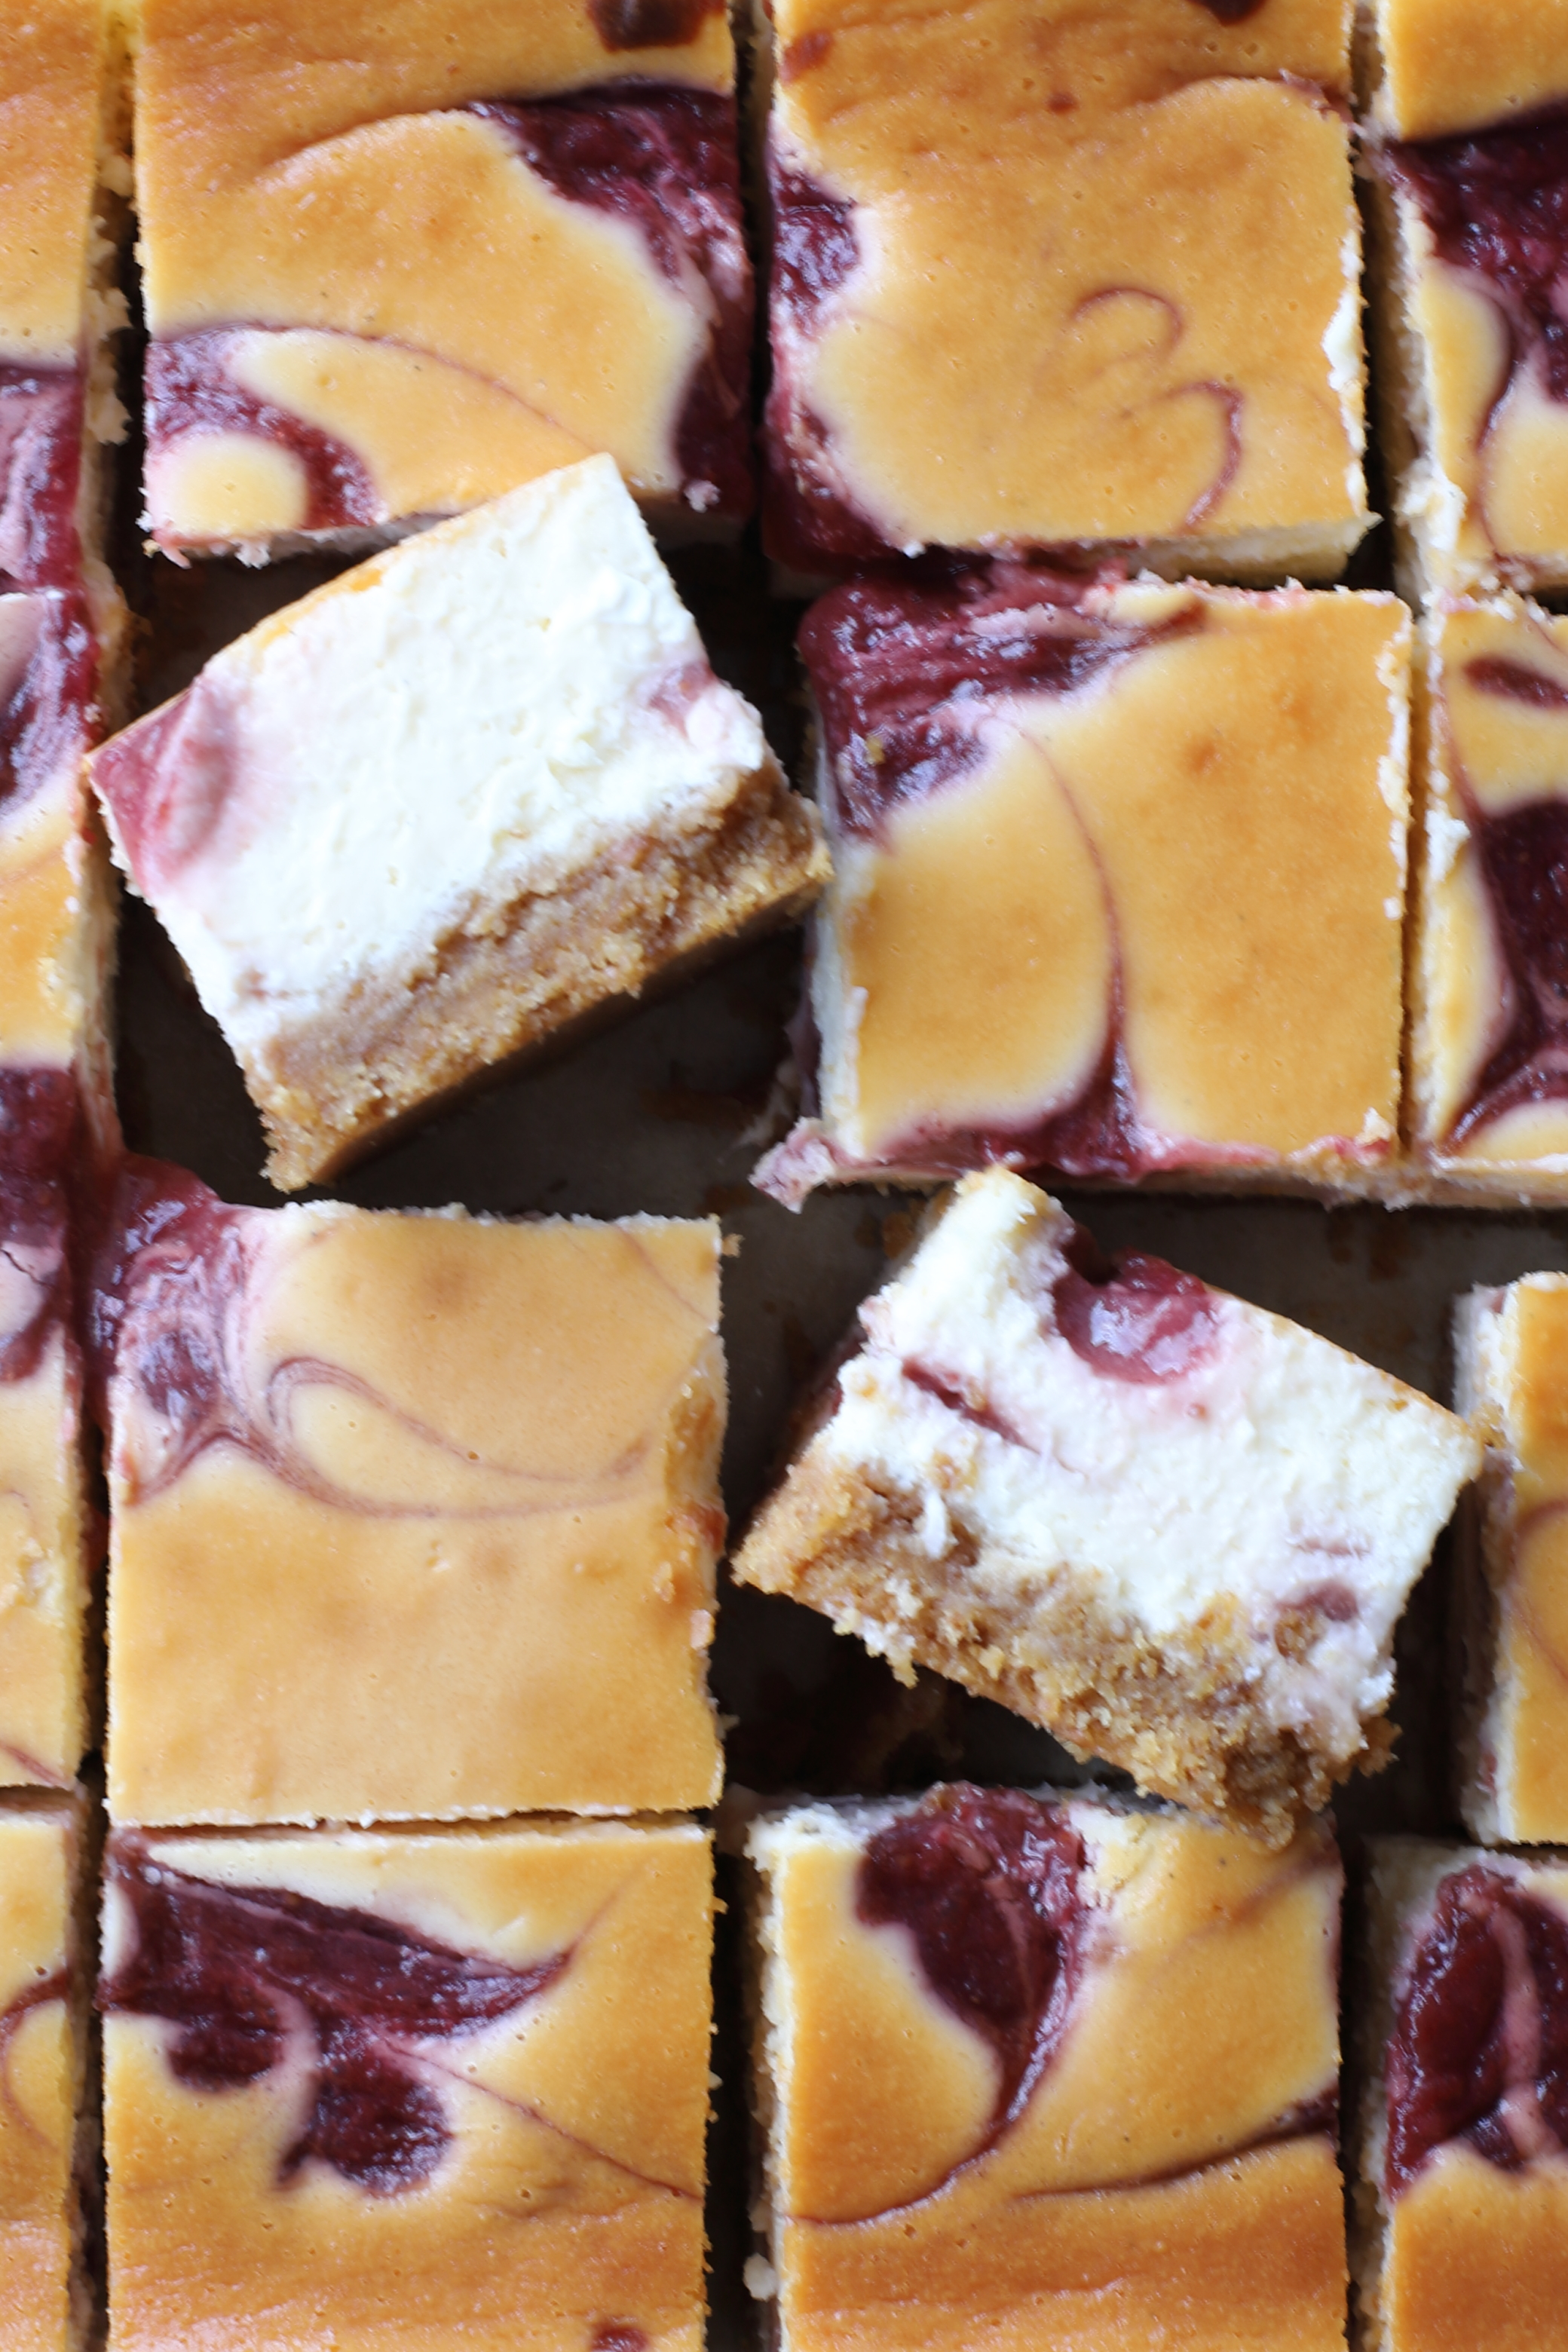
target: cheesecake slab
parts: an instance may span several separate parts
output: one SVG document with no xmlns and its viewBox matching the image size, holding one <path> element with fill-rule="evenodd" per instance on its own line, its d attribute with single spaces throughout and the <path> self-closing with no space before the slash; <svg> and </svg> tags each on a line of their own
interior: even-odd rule
<svg viewBox="0 0 1568 2352">
<path fill-rule="evenodd" d="M 695 1827 L 552 1823 L 441 1832 L 342 1832 L 264 1838 L 110 1837 L 102 1975 L 110 2338 L 118 2352 L 196 2342 L 219 2352 L 405 2352 L 437 2344 L 476 2352 L 701 2352 L 704 2312 L 702 2201 L 710 2017 L 711 1864 L 707 1836 Z"/>
<path fill-rule="evenodd" d="M 815 1805 L 764 1817 L 751 1832 L 760 1985 L 754 2099 L 763 2141 L 767 2249 L 749 2275 L 772 2302 L 782 2352 L 963 2352 L 978 2342 L 1005 2352 L 1047 2344 L 1098 2352 L 1157 2342 L 1183 2352 L 1329 2352 L 1345 2340 L 1345 2245 L 1336 2147 L 1340 1863 L 1326 1830 L 1310 1826 L 1281 1853 L 1172 1811 L 1139 1811 L 1090 1799 L 956 1785 L 911 1803 Z"/>
<path fill-rule="evenodd" d="M 1335 577 L 1365 529 L 1358 220 L 1349 169 L 1349 0 L 1299 0 L 1242 9 L 1202 0 L 999 0 L 925 9 L 914 26 L 892 0 L 775 0 L 767 161 L 773 222 L 767 523 L 773 553 L 790 570 L 815 576 L 931 545 L 978 550 L 1132 542 L 1161 570 L 1215 570 L 1226 578 Z"/>
<path fill-rule="evenodd" d="M 553 0 L 502 8 L 424 0 L 271 0 L 238 19 L 223 0 L 141 0 L 135 96 L 137 194 L 148 323 L 146 519 L 156 542 L 174 556 L 237 551 L 253 562 L 304 546 L 374 544 L 421 519 L 457 512 L 595 450 L 611 453 L 648 508 L 677 530 L 734 530 L 752 502 L 747 390 L 753 288 L 741 217 L 732 41 L 722 9 Z"/>
<path fill-rule="evenodd" d="M 1568 583 L 1568 342 L 1552 292 L 1568 256 L 1568 27 L 1561 0 L 1534 0 L 1500 14 L 1479 0 L 1378 0 L 1367 11 L 1366 104 L 1377 233 L 1373 285 L 1403 585 L 1410 596 L 1505 584 L 1522 589 Z"/>
<path fill-rule="evenodd" d="M 83 2352 L 89 2339 L 90 2304 L 82 2265 L 77 2119 L 83 2101 L 88 1988 L 77 1926 L 81 1821 L 78 1803 L 56 1799 L 35 1802 L 0 1796 L 0 2054 L 6 2096 L 0 2103 L 0 2303 L 8 2352 Z"/>
<path fill-rule="evenodd" d="M 90 595 L 69 590 L 0 593 L 0 1071 L 24 1088 L 58 1076 L 73 1088 L 96 1150 L 110 1152 L 118 1136 L 109 1034 L 109 1003 L 114 961 L 114 894 L 110 859 L 84 773 L 84 761 L 120 704 L 126 647 L 126 614 L 118 594 Z"/>
<path fill-rule="evenodd" d="M 715 1224 L 646 1218 L 514 1223 L 321 1206 L 232 1209 L 180 1171 L 132 1160 L 121 1177 L 93 1303 L 93 1334 L 110 1446 L 109 1809 L 119 1822 L 237 1824 L 485 1816 L 534 1809 L 612 1813 L 710 1804 L 720 1788 L 720 1751 L 703 1676 L 724 1520 L 715 1483 L 725 1408 Z"/>
<path fill-rule="evenodd" d="M 763 1188 L 795 1204 L 812 1184 L 865 1179 L 925 1183 L 989 1162 L 1123 1181 L 1351 1187 L 1373 1182 L 1395 1156 L 1399 1121 L 1406 849 L 1409 615 L 1393 596 L 1076 581 L 1049 571 L 999 562 L 937 585 L 866 580 L 835 589 L 809 611 L 799 637 L 819 719 L 818 791 L 834 857 L 834 878 L 812 921 L 805 1118 L 758 1172 Z"/>
<path fill-rule="evenodd" d="M 1568 1552 L 1563 1507 L 1568 1503 L 1568 1276 L 1540 1273 L 1501 1288 L 1478 1288 L 1457 1303 L 1454 1328 L 1457 1402 L 1487 1443 L 1486 1466 L 1464 1527 L 1462 1609 L 1459 1628 L 1464 1734 L 1460 1801 L 1471 1832 L 1488 1844 L 1568 1843 L 1568 1703 L 1562 1667 L 1568 1638 Z"/>
<path fill-rule="evenodd" d="M 1568 2038 L 1568 1870 L 1559 1854 L 1501 1855 L 1408 1838 L 1373 1842 L 1366 1989 L 1361 2031 L 1364 2084 L 1352 2242 L 1362 2345 L 1367 2352 L 1549 2352 L 1568 2342 L 1568 2122 L 1562 2088 Z"/>
<path fill-rule="evenodd" d="M 115 280 L 130 191 L 125 13 L 120 0 L 5 0 L 0 10 L 0 111 L 5 129 L 0 150 L 0 589 L 78 586 L 86 568 L 107 585 L 100 549 L 108 499 L 106 450 L 123 437 L 126 414 L 116 394 L 113 337 L 128 315 Z"/>
<path fill-rule="evenodd" d="M 77 1329 L 78 1290 L 72 1263 L 78 1209 L 74 1180 L 91 1146 L 68 1073 L 0 1067 L 0 1784 L 69 1788 L 91 1740 L 86 1652 L 92 1580 L 102 1559 L 102 1528 L 89 1498 L 83 1425 L 83 1364 Z"/>
<path fill-rule="evenodd" d="M 1568 1024 L 1563 910 L 1568 905 L 1568 624 L 1527 599 L 1505 595 L 1443 601 L 1424 625 L 1420 667 L 1422 821 L 1418 855 L 1418 920 L 1412 964 L 1411 1104 L 1416 1180 L 1431 1189 L 1513 1202 L 1551 1202 L 1568 1196 Z"/>
<path fill-rule="evenodd" d="M 271 1180 L 284 1191 L 325 1179 L 454 1092 L 592 1014 L 613 1009 L 744 934 L 803 911 L 826 875 L 816 814 L 788 791 L 753 709 L 719 679 L 612 460 L 603 456 L 550 475 L 384 552 L 223 648 L 187 690 L 106 744 L 90 771 L 120 864 L 161 919 L 235 1052 L 269 1131 Z"/>
<path fill-rule="evenodd" d="M 1005 1171 L 970 1175 L 932 1212 L 909 1259 L 866 1305 L 782 1483 L 759 1508 L 733 1564 L 737 1580 L 805 1601 L 905 1673 L 927 1665 L 1040 1723 L 1072 1750 L 1125 1767 L 1145 1788 L 1283 1841 L 1352 1769 L 1386 1754 L 1394 1626 L 1461 1488 L 1479 1466 L 1480 1446 L 1458 1418 L 1322 1339 L 1135 1250 L 1110 1263 L 1050 1198 Z"/>
</svg>

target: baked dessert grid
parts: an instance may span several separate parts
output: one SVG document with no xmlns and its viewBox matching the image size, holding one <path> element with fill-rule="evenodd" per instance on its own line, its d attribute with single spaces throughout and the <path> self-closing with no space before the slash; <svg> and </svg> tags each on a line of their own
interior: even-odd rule
<svg viewBox="0 0 1568 2352">
<path fill-rule="evenodd" d="M 813 1200 L 796 1222 L 751 1192 L 746 1181 L 796 980 L 793 940 L 756 949 L 680 995 L 441 1120 L 335 1188 L 363 1204 L 594 1213 L 719 1214 L 743 1246 L 724 1272 L 732 1405 L 725 1491 L 737 1525 L 760 1490 L 797 1381 L 830 1345 L 905 1232 L 907 1211 L 871 1193 Z M 1121 1197 L 1067 1198 L 1107 1247 L 1144 1246 L 1337 1339 L 1435 1395 L 1446 1395 L 1448 1299 L 1466 1286 L 1568 1265 L 1568 1226 L 1558 1216 Z M 265 1201 L 258 1132 L 224 1047 L 198 1012 L 146 911 L 128 902 L 122 913 L 120 1092 L 129 1142 L 195 1170 L 230 1201 Z M 763 1782 L 769 1770 L 845 1792 L 876 1777 L 875 1742 L 834 1741 L 835 1691 L 858 1675 L 824 1625 L 784 1604 L 727 1592 L 713 1670 L 719 1704 L 736 1717 L 736 1777 Z M 184 574 L 142 557 L 126 452 L 114 566 L 143 625 L 136 703 L 145 709 L 176 688 L 216 646 L 338 568 L 329 560 L 294 562 L 260 575 L 208 568 Z M 1394 1708 L 1405 1731 L 1392 1770 L 1345 1792 L 1336 1807 L 1354 1871 L 1363 1833 L 1393 1829 L 1461 1834 L 1447 1783 L 1453 1720 L 1443 1692 L 1447 1565 L 1440 1555 L 1402 1629 L 1402 1676 Z M 700 551 L 674 561 L 719 668 L 763 706 L 773 745 L 786 756 L 799 730 L 789 637 L 795 614 L 768 600 L 760 557 L 752 543 L 736 557 Z M 722 2094 L 713 2173 L 714 2345 L 742 2341 L 754 2317 L 738 2280 L 747 2240 L 736 2151 L 745 2124 L 731 1916 L 720 1971 Z M 1023 1785 L 1063 1775 L 1050 1745 L 983 1703 L 963 1702 L 955 1732 L 912 1714 L 903 1764 L 918 1780 L 966 1773 Z M 1383 534 L 1356 558 L 1356 585 L 1390 584 Z M 874 1668 L 847 1702 L 863 1714 L 879 1680 Z M 885 1747 L 897 1748 L 900 1706 L 889 1683 Z"/>
</svg>

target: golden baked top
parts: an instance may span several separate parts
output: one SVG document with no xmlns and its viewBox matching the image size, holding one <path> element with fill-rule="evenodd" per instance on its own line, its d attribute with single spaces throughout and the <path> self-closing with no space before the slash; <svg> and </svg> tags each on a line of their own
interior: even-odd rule
<svg viewBox="0 0 1568 2352">
<path fill-rule="evenodd" d="M 69 2326 L 73 2220 L 69 2208 L 72 2154 L 80 2073 L 69 2011 L 78 1820 L 75 1805 L 22 1808 L 0 1804 L 0 2045 L 4 2048 L 5 2097 L 0 2101 L 0 2308 L 13 2339 L 30 2352 L 62 2352 L 74 2339 Z"/>
<path fill-rule="evenodd" d="M 1510 0 L 1501 8 L 1493 0 L 1373 0 L 1380 79 L 1373 91 L 1373 120 L 1400 139 L 1427 139 L 1506 121 L 1568 98 L 1568 0 Z"/>
<path fill-rule="evenodd" d="M 255 1840 L 112 1838 L 109 1848 L 104 1978 L 110 2257 L 118 2343 L 138 2347 L 195 2337 L 215 2347 L 255 2346 L 258 2324 L 300 2352 L 384 2334 L 388 2279 L 397 2282 L 401 2345 L 423 2352 L 459 2340 L 481 2352 L 516 2344 L 519 2311 L 540 2315 L 529 2339 L 560 2352 L 614 2343 L 698 2352 L 702 2323 L 702 2199 L 710 2016 L 711 1865 L 707 1837 L 691 1826 L 503 1825 L 484 1832 L 341 1834 Z"/>
<path fill-rule="evenodd" d="M 959 1788 L 868 1817 L 822 1807 L 763 1822 L 750 1848 L 765 1878 L 763 1996 L 773 2120 L 769 2175 L 783 2341 L 795 2347 L 883 2342 L 877 2322 L 888 2307 L 917 2309 L 931 2344 L 963 2343 L 965 2323 L 1002 2345 L 1071 2340 L 1093 2347 L 1145 2340 L 1164 2294 L 1191 2300 L 1218 2339 L 1329 2346 L 1342 2336 L 1343 2266 L 1331 2134 L 1337 2065 L 1338 1860 L 1321 1831 L 1305 1831 L 1284 1856 L 1178 1815 L 1120 1814 L 1087 1800 L 1045 1805 L 1021 1792 Z M 1113 2244 L 1119 2250 L 1098 2298 L 1082 2294 Z"/>
<path fill-rule="evenodd" d="M 128 1249 L 106 1295 L 123 1301 L 111 1375 L 110 1810 L 119 1820 L 245 1822 L 456 1816 L 540 1809 L 626 1811 L 711 1802 L 721 1762 L 703 1675 L 722 1520 L 715 1482 L 724 1410 L 715 1227 L 655 1220 L 505 1224 L 321 1207 L 274 1212 L 226 1209 L 192 1181 L 135 1162 L 119 1197 Z M 158 1202 L 174 1212 L 146 1246 L 134 1234 Z M 170 1349 L 188 1375 L 169 1384 Z"/>
<path fill-rule="evenodd" d="M 1568 857 L 1568 623 L 1516 596 L 1445 604 L 1426 625 L 1426 806 L 1412 1055 L 1418 1140 L 1443 1163 L 1465 1168 L 1496 1164 L 1548 1171 L 1568 1153 L 1568 1087 L 1559 1042 L 1568 1035 L 1568 1013 L 1556 976 L 1562 958 L 1556 876 Z"/>
<path fill-rule="evenodd" d="M 1343 534 L 1363 513 L 1356 219 L 1344 120 L 1350 9 L 1343 0 L 1273 0 L 1227 26 L 1199 0 L 1104 0 L 1091 8 L 1005 0 L 907 15 L 831 0 L 785 0 L 774 12 L 780 68 L 771 131 L 779 247 L 774 278 L 774 455 L 809 505 L 826 498 L 889 545 L 1049 543 L 1085 539 L 1229 538 L 1289 528 Z"/>
<path fill-rule="evenodd" d="M 1454 1851 L 1401 1839 L 1378 1849 L 1374 1914 L 1385 1981 L 1377 1989 L 1387 2016 L 1367 2159 L 1375 2166 L 1387 2221 L 1378 2295 L 1388 2352 L 1469 2352 L 1476 2345 L 1548 2345 L 1560 2334 L 1563 2294 L 1568 2291 L 1568 2121 L 1561 2084 L 1564 1983 L 1568 1979 L 1568 1876 L 1559 1861 Z"/>
<path fill-rule="evenodd" d="M 149 515 L 164 544 L 257 545 L 300 531 L 379 530 L 404 517 L 453 512 L 598 450 L 609 450 L 642 496 L 738 516 L 751 499 L 743 417 L 752 282 L 740 219 L 731 39 L 724 10 L 691 0 L 547 0 L 523 6 L 291 0 L 238 15 L 222 0 L 146 0 L 136 77 L 137 182 L 147 316 L 154 340 L 147 377 Z"/>
<path fill-rule="evenodd" d="M 0 361 L 70 365 L 84 354 L 97 194 L 115 107 L 110 82 L 121 43 L 119 0 L 6 0 L 0 11 Z"/>
<path fill-rule="evenodd" d="M 824 808 L 835 845 L 835 877 L 817 916 L 812 1003 L 821 1045 L 818 1116 L 769 1163 L 763 1181 L 789 1193 L 817 1145 L 846 1176 L 868 1166 L 942 1173 L 991 1158 L 1123 1177 L 1153 1168 L 1375 1163 L 1389 1154 L 1399 1109 L 1409 617 L 1393 597 L 1073 585 L 1000 565 L 955 593 L 861 583 L 834 592 L 809 614 L 801 639 L 825 728 Z"/>
</svg>

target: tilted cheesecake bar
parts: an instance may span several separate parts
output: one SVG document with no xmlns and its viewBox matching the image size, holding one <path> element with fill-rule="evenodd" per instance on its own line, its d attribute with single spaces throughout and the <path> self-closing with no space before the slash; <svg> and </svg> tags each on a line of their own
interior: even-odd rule
<svg viewBox="0 0 1568 2352">
<path fill-rule="evenodd" d="M 1568 623 L 1514 595 L 1443 604 L 1424 625 L 1420 667 L 1422 830 L 1417 862 L 1418 921 L 1412 966 L 1411 1088 L 1414 1143 L 1426 1184 L 1514 1201 L 1568 1198 Z"/>
<path fill-rule="evenodd" d="M 1135 541 L 1158 569 L 1216 568 L 1228 577 L 1334 576 L 1365 530 L 1358 221 L 1349 160 L 1350 0 L 990 0 L 909 13 L 889 0 L 773 0 L 774 75 L 767 157 L 773 211 L 768 526 L 774 556 L 808 575 L 931 544 L 976 550 Z"/>
<path fill-rule="evenodd" d="M 481 0 L 271 0 L 237 16 L 225 0 L 141 0 L 135 120 L 137 192 L 150 342 L 146 383 L 146 520 L 167 552 L 238 551 L 254 561 L 305 544 L 366 545 L 423 517 L 455 512 L 595 451 L 609 451 L 648 507 L 674 526 L 734 528 L 752 502 L 747 387 L 753 289 L 741 217 L 731 39 L 725 13 L 699 0 L 537 0 L 499 7 Z"/>
<path fill-rule="evenodd" d="M 81 2267 L 82 2210 L 79 2197 L 79 2111 L 83 2105 L 88 1989 L 78 1932 L 79 1807 L 57 1800 L 43 1805 L 0 1798 L 0 2057 L 5 2095 L 0 2102 L 0 2311 L 8 2352 L 86 2352 L 90 2336 L 91 2305 Z"/>
<path fill-rule="evenodd" d="M 1489 1844 L 1568 1840 L 1568 1277 L 1540 1273 L 1500 1289 L 1477 1289 L 1458 1303 L 1454 1332 L 1457 1402 L 1487 1444 L 1486 1467 L 1465 1526 L 1459 1647 L 1465 1674 L 1461 1804 L 1471 1831 Z"/>
<path fill-rule="evenodd" d="M 1078 1754 L 1105 1757 L 1152 1790 L 1283 1839 L 1360 1762 L 1386 1751 L 1394 1624 L 1481 1450 L 1458 1419 L 1322 1339 L 1136 1251 L 1110 1265 L 1054 1202 L 1010 1172 L 970 1175 L 936 1212 L 904 1268 L 860 1310 L 860 1345 L 842 1363 L 780 1488 L 761 1507 L 734 1563 L 738 1580 L 804 1600 L 902 1669 L 928 1665 L 1041 1723 Z"/>
<path fill-rule="evenodd" d="M 1409 617 L 1394 597 L 1097 583 L 1000 562 L 935 587 L 872 581 L 838 587 L 810 610 L 800 640 L 820 719 L 819 785 L 835 874 L 813 922 L 806 1117 L 758 1173 L 764 1188 L 795 1203 L 813 1183 L 868 1177 L 920 1182 L 992 1161 L 1097 1177 L 1355 1184 L 1389 1160 L 1398 1129 L 1407 814 Z"/>
<path fill-rule="evenodd" d="M 475 2352 L 701 2352 L 704 2311 L 702 2201 L 709 2074 L 711 1867 L 707 1837 L 692 1825 L 505 1825 L 480 1832 L 110 1840 L 102 1981 L 111 2340 L 119 2352 L 199 2343 L 213 2352 L 340 2352 L 353 2347 L 458 2346 Z"/>
<path fill-rule="evenodd" d="M 0 13 L 0 589 L 76 586 L 87 563 L 99 572 L 106 490 L 102 478 L 103 446 L 121 439 L 126 417 L 115 394 L 111 335 L 126 322 L 125 301 L 113 284 L 117 239 L 124 226 L 130 179 L 125 153 L 124 8 L 121 0 L 4 0 Z"/>
<path fill-rule="evenodd" d="M 1408 1838 L 1373 1843 L 1368 1968 L 1361 2032 L 1364 2082 L 1352 2252 L 1363 2352 L 1557 2352 L 1568 2343 L 1568 1872 L 1560 1857 L 1479 1853 Z"/>
<path fill-rule="evenodd" d="M 1501 11 L 1485 0 L 1373 0 L 1366 11 L 1369 121 L 1376 236 L 1373 306 L 1404 586 L 1410 594 L 1504 583 L 1519 587 L 1568 583 L 1568 338 L 1557 294 L 1568 257 L 1568 14 L 1558 0 L 1524 0 Z"/>
<path fill-rule="evenodd" d="M 109 1808 L 118 1822 L 227 1824 L 681 1809 L 715 1800 L 721 1762 L 703 1674 L 724 1520 L 715 1484 L 725 1409 L 715 1226 L 671 1221 L 496 1223 L 321 1205 L 270 1211 L 228 1208 L 181 1171 L 130 1160 L 119 1183 L 93 1304 L 93 1337 L 110 1434 Z"/>
<path fill-rule="evenodd" d="M 1336 2144 L 1340 1866 L 1327 1831 L 1309 1826 L 1282 1854 L 1176 1814 L 958 1785 L 910 1804 L 816 1806 L 763 1819 L 749 1842 L 762 1886 L 754 1919 L 762 1970 L 755 2103 L 765 2137 L 769 2256 L 751 2265 L 753 2285 L 775 2297 L 780 2352 L 1024 2352 L 1045 2344 L 1102 2352 L 1157 2343 L 1190 2352 L 1330 2352 L 1345 2339 L 1345 2246 Z"/>
<path fill-rule="evenodd" d="M 719 679 L 610 458 L 566 468 L 400 545 L 270 618 L 215 656 L 189 690 L 110 741 L 91 763 L 118 858 L 165 926 L 236 1053 L 270 1132 L 270 1177 L 286 1191 L 328 1176 L 453 1088 L 756 927 L 800 912 L 826 875 L 816 813 L 788 791 L 752 709 Z"/>
</svg>

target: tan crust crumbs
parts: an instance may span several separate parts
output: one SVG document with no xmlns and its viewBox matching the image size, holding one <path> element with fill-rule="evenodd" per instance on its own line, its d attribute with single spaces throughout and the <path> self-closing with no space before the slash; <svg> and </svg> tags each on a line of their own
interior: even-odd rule
<svg viewBox="0 0 1568 2352">
<path fill-rule="evenodd" d="M 826 880 L 829 866 L 816 810 L 790 791 L 772 757 L 741 785 L 723 815 L 704 833 L 651 835 L 635 856 L 614 852 L 588 866 L 553 895 L 526 894 L 495 914 L 482 930 L 460 931 L 441 945 L 431 970 L 355 988 L 336 1007 L 271 1045 L 265 1066 L 247 1056 L 246 1077 L 268 1129 L 268 1178 L 285 1192 L 330 1178 L 386 1137 L 386 1130 L 435 1107 L 618 998 L 632 998 L 750 932 L 798 919 Z"/>
<path fill-rule="evenodd" d="M 974 1576 L 984 1545 L 963 1523 L 960 1499 L 944 1496 L 952 1538 L 934 1559 L 921 1537 L 921 1503 L 805 1453 L 758 1517 L 732 1564 L 736 1580 L 798 1599 L 885 1653 L 897 1673 L 924 1664 L 1042 1726 L 1079 1758 L 1098 1757 L 1131 1771 L 1141 1785 L 1255 1831 L 1271 1845 L 1287 1844 L 1300 1821 L 1323 1808 L 1338 1780 L 1386 1763 L 1396 1733 L 1385 1723 L 1366 1724 L 1361 1753 L 1338 1761 L 1311 1751 L 1268 1722 L 1247 1689 L 1257 1645 L 1249 1633 L 1231 1630 L 1231 1604 L 1213 1606 L 1184 1639 L 1154 1643 L 1099 1610 L 1078 1591 L 1053 1592 L 1045 1578 L 1020 1580 L 1013 1608 Z"/>
</svg>

